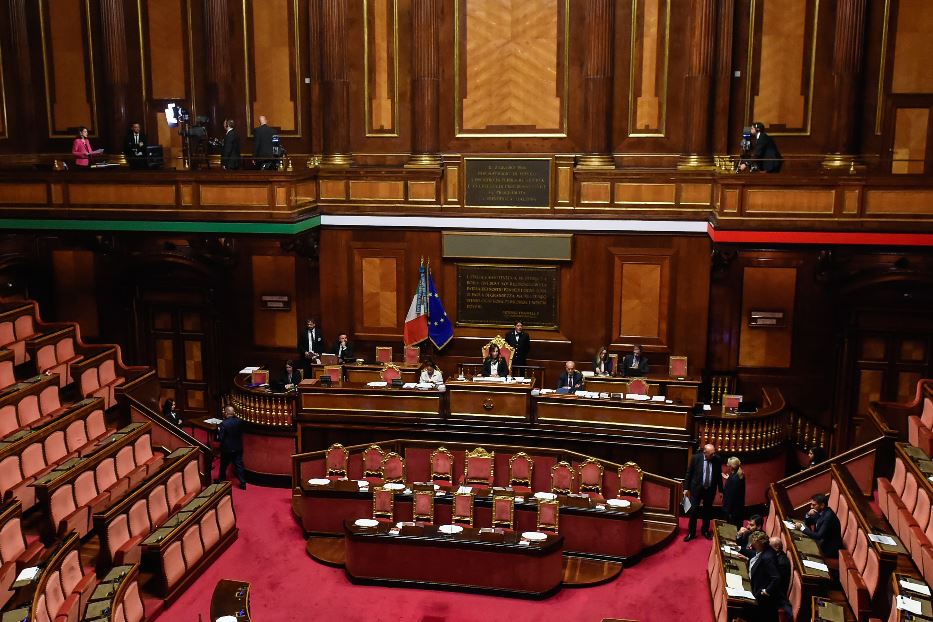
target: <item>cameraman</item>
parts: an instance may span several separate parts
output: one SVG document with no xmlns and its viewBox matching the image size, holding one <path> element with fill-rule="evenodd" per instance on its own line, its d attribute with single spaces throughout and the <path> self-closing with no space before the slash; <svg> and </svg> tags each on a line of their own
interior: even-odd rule
<svg viewBox="0 0 933 622">
<path fill-rule="evenodd" d="M 761 171 L 769 173 L 775 173 L 780 172 L 783 162 L 783 158 L 774 141 L 769 135 L 764 132 L 764 124 L 755 121 L 751 127 L 751 134 L 753 141 L 748 159 L 740 162 L 738 171 Z"/>
<path fill-rule="evenodd" d="M 253 153 L 257 168 L 264 170 L 274 170 L 276 167 L 273 150 L 273 137 L 275 133 L 267 124 L 267 120 L 264 115 L 260 115 L 259 118 L 260 125 L 254 131 L 254 146 Z"/>
</svg>

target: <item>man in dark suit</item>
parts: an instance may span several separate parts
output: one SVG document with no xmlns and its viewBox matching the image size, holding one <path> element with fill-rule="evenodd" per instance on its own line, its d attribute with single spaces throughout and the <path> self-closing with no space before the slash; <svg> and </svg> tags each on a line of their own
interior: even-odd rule
<svg viewBox="0 0 933 622">
<path fill-rule="evenodd" d="M 764 520 L 760 515 L 754 514 L 748 520 L 745 525 L 737 530 L 736 543 L 739 547 L 740 554 L 747 558 L 751 558 L 754 554 L 750 539 L 750 535 L 755 532 L 763 529 Z"/>
<path fill-rule="evenodd" d="M 740 164 L 739 169 L 744 171 L 750 166 L 760 171 L 771 173 L 775 173 L 780 172 L 783 162 L 783 158 L 774 141 L 769 135 L 764 132 L 764 125 L 759 122 L 755 122 L 751 127 L 751 131 L 754 141 L 749 158 L 748 164 L 744 163 Z"/>
<path fill-rule="evenodd" d="M 583 377 L 581 372 L 575 370 L 575 364 L 572 360 L 565 363 L 565 371 L 560 374 L 557 388 L 559 392 L 566 392 L 564 393 L 574 392 L 581 389 L 583 384 Z"/>
<path fill-rule="evenodd" d="M 347 333 L 340 333 L 338 336 L 338 340 L 334 347 L 334 354 L 337 356 L 340 363 L 351 362 L 355 360 L 353 353 L 353 345 L 348 339 Z"/>
<path fill-rule="evenodd" d="M 128 164 L 130 168 L 137 169 L 142 169 L 146 168 L 146 160 L 145 155 L 147 140 L 146 135 L 141 132 L 141 127 L 139 123 L 133 123 L 128 132 L 124 142 L 123 152 Z"/>
<path fill-rule="evenodd" d="M 642 354 L 642 349 L 640 345 L 635 345 L 632 354 L 626 355 L 623 359 L 622 371 L 625 376 L 643 377 L 647 375 L 649 370 L 647 357 Z"/>
<path fill-rule="evenodd" d="M 827 508 L 828 496 L 824 494 L 816 494 L 811 499 L 810 504 L 811 508 L 805 516 L 805 525 L 798 524 L 804 534 L 816 540 L 824 557 L 836 559 L 839 551 L 843 546 L 840 521 L 831 508 Z"/>
<path fill-rule="evenodd" d="M 221 159 L 221 167 L 225 170 L 235 170 L 240 168 L 240 144 L 238 135 L 235 130 L 235 123 L 233 119 L 228 119 L 224 121 L 225 134 L 223 141 Z"/>
<path fill-rule="evenodd" d="M 694 455 L 691 459 L 689 467 L 684 480 L 684 497 L 689 498 L 691 504 L 688 531 L 683 541 L 688 542 L 695 537 L 697 519 L 702 515 L 702 533 L 708 539 L 712 539 L 712 535 L 709 529 L 713 508 L 713 504 L 717 491 L 722 491 L 722 464 L 721 459 L 716 453 L 716 448 L 712 444 L 708 444 L 703 447 L 703 451 Z"/>
<path fill-rule="evenodd" d="M 788 619 L 793 619 L 793 614 L 791 605 L 788 597 L 791 578 L 791 567 L 789 559 L 784 549 L 783 542 L 780 537 L 773 537 L 769 539 L 769 544 L 775 553 L 775 564 L 780 577 L 778 591 L 776 595 L 780 608 L 784 609 Z"/>
<path fill-rule="evenodd" d="M 530 348 L 530 337 L 523 330 L 523 326 L 522 322 L 517 322 L 513 330 L 506 335 L 505 340 L 514 350 L 511 361 L 512 367 L 527 365 L 527 358 Z"/>
<path fill-rule="evenodd" d="M 315 319 L 309 318 L 306 323 L 306 327 L 298 331 L 297 348 L 304 366 L 306 375 L 310 368 L 311 364 L 318 363 L 320 354 L 324 352 L 325 344 L 321 329 L 317 327 Z"/>
<path fill-rule="evenodd" d="M 232 464 L 237 478 L 240 482 L 239 488 L 246 489 L 245 470 L 243 460 L 242 421 L 234 415 L 236 414 L 232 406 L 226 406 L 224 410 L 224 419 L 218 427 L 218 438 L 220 442 L 221 455 L 219 476 L 215 483 L 226 479 L 227 467 Z"/>
<path fill-rule="evenodd" d="M 757 602 L 757 614 L 754 619 L 761 622 L 771 622 L 777 620 L 777 609 L 782 601 L 779 597 L 780 583 L 780 575 L 776 563 L 774 550 L 770 547 L 768 537 L 764 532 L 758 531 L 751 535 L 752 546 L 756 553 L 749 561 L 749 579 L 751 586 L 751 590 Z"/>
<path fill-rule="evenodd" d="M 271 170 L 275 168 L 275 164 L 273 156 L 273 137 L 275 133 L 267 124 L 267 118 L 262 114 L 259 118 L 260 124 L 254 131 L 254 145 L 253 154 L 258 168 L 266 170 Z"/>
<path fill-rule="evenodd" d="M 498 346 L 494 344 L 488 348 L 487 358 L 483 361 L 483 376 L 486 377 L 494 376 L 499 377 L 507 377 L 509 371 L 507 362 L 501 356 L 500 350 Z"/>
</svg>

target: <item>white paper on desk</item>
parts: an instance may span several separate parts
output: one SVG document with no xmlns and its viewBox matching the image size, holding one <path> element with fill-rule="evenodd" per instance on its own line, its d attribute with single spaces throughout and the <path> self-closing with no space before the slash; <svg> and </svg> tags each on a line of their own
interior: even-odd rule
<svg viewBox="0 0 933 622">
<path fill-rule="evenodd" d="M 403 389 L 412 389 L 419 385 L 413 382 L 403 383 Z"/>
<path fill-rule="evenodd" d="M 593 371 L 582 371 L 582 376 L 585 378 L 591 378 L 595 376 L 595 372 Z"/>
<path fill-rule="evenodd" d="M 901 578 L 899 582 L 901 586 L 907 589 L 927 596 L 931 596 L 931 591 L 929 586 L 911 581 Z"/>
<path fill-rule="evenodd" d="M 703 410 L 706 411 L 711 411 L 711 406 L 708 404 L 704 404 L 703 406 Z"/>
<path fill-rule="evenodd" d="M 384 381 L 372 381 L 367 383 L 368 388 L 369 387 L 384 387 L 388 386 L 388 382 Z"/>
<path fill-rule="evenodd" d="M 258 366 L 248 366 L 241 369 L 239 373 L 244 374 L 250 374 L 262 368 Z"/>
<path fill-rule="evenodd" d="M 813 569 L 820 570 L 824 572 L 828 572 L 829 570 L 828 566 L 825 563 L 813 561 L 805 558 L 802 562 L 804 566 Z"/>
<path fill-rule="evenodd" d="M 220 419 L 216 418 L 209 418 L 204 421 L 204 423 L 212 425 L 218 425 L 223 422 Z"/>
<path fill-rule="evenodd" d="M 726 583 L 727 586 L 736 589 L 743 589 L 742 578 L 740 575 L 732 573 L 725 573 Z"/>
<path fill-rule="evenodd" d="M 869 532 L 868 537 L 872 542 L 874 542 L 890 546 L 895 546 L 898 542 L 893 538 L 887 535 L 870 533 Z"/>
<path fill-rule="evenodd" d="M 736 598 L 744 598 L 754 600 L 754 595 L 749 591 L 743 588 L 735 588 L 727 586 L 726 588 L 728 596 Z"/>
<path fill-rule="evenodd" d="M 579 397 L 586 397 L 587 395 L 587 391 L 583 390 L 578 390 L 574 392 L 574 396 L 575 395 Z"/>
<path fill-rule="evenodd" d="M 665 396 L 661 395 L 655 395 L 657 396 L 652 396 L 651 401 L 660 402 L 666 401 L 665 400 Z"/>
<path fill-rule="evenodd" d="M 721 547 L 722 551 L 729 555 L 736 556 L 740 556 L 739 550 L 731 545 L 722 545 Z"/>
<path fill-rule="evenodd" d="M 922 603 L 911 598 L 900 595 L 899 594 L 896 598 L 896 609 L 905 610 L 917 615 L 922 615 Z"/>
<path fill-rule="evenodd" d="M 25 568 L 17 575 L 16 581 L 30 581 L 34 580 L 40 571 L 39 567 L 34 566 Z"/>
<path fill-rule="evenodd" d="M 468 486 L 464 486 L 460 485 L 457 491 L 457 492 L 462 494 L 466 493 L 470 493 L 472 491 L 472 487 Z"/>
<path fill-rule="evenodd" d="M 788 529 L 793 530 L 797 528 L 797 526 L 793 521 L 785 520 L 783 522 Z"/>
<path fill-rule="evenodd" d="M 625 394 L 624 397 L 624 399 L 631 400 L 633 400 L 637 398 L 637 394 Z"/>
<path fill-rule="evenodd" d="M 543 395 L 547 395 L 555 392 L 555 390 L 553 389 L 549 389 L 543 388 L 541 389 L 540 390 L 540 394 Z"/>
</svg>

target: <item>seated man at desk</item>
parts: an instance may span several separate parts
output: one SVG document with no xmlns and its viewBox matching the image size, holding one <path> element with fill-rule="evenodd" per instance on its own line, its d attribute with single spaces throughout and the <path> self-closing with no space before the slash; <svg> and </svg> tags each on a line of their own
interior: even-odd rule
<svg viewBox="0 0 933 622">
<path fill-rule="evenodd" d="M 797 521 L 797 525 L 803 534 L 816 540 L 821 552 L 824 557 L 836 559 L 840 550 L 843 546 L 840 521 L 833 511 L 828 506 L 828 494 L 815 494 L 811 499 L 810 508 L 805 517 L 805 525 Z"/>
<path fill-rule="evenodd" d="M 504 358 L 501 357 L 500 350 L 497 345 L 493 344 L 489 346 L 487 358 L 483 361 L 483 377 L 504 377 L 508 376 L 508 365 Z"/>
<path fill-rule="evenodd" d="M 353 348 L 352 343 L 349 342 L 347 333 L 343 332 L 338 335 L 338 340 L 334 347 L 334 353 L 338 358 L 339 362 L 342 364 L 354 361 Z"/>
<path fill-rule="evenodd" d="M 601 347 L 593 361 L 593 371 L 598 376 L 611 376 L 613 373 L 613 360 L 608 358 L 608 352 L 606 347 Z"/>
<path fill-rule="evenodd" d="M 441 371 L 436 366 L 433 360 L 427 360 L 425 363 L 420 375 L 419 382 L 425 384 L 431 384 L 435 385 L 444 384 L 443 375 Z"/>
<path fill-rule="evenodd" d="M 565 370 L 560 376 L 557 389 L 557 393 L 571 393 L 581 389 L 583 384 L 583 378 L 582 373 L 575 369 L 575 364 L 572 360 L 565 363 Z"/>
<path fill-rule="evenodd" d="M 627 376 L 642 377 L 647 375 L 649 370 L 648 359 L 642 353 L 642 349 L 640 345 L 635 345 L 632 354 L 626 355 L 623 359 L 623 374 Z"/>
</svg>

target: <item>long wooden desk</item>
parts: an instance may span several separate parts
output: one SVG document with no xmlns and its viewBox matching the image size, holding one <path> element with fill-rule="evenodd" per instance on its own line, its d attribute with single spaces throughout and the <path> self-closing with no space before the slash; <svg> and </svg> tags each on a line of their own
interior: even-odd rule
<svg viewBox="0 0 933 622">
<path fill-rule="evenodd" d="M 449 380 L 446 386 L 449 393 L 449 410 L 451 418 L 485 418 L 494 417 L 531 422 L 531 393 L 534 383 L 482 381 L 469 381 Z"/>
<path fill-rule="evenodd" d="M 650 375 L 640 378 L 648 383 L 649 389 L 649 395 L 662 395 L 671 400 L 674 404 L 692 406 L 697 403 L 701 379 L 696 377 L 675 378 L 667 376 Z M 636 377 L 612 376 L 593 376 L 585 378 L 584 384 L 586 391 L 614 393 L 627 393 L 627 385 Z"/>
<path fill-rule="evenodd" d="M 562 553 L 564 538 L 560 535 L 548 535 L 545 540 L 528 542 L 518 533 L 478 529 L 466 527 L 459 533 L 446 535 L 436 526 L 411 525 L 393 529 L 391 524 L 381 523 L 374 527 L 361 527 L 348 520 L 343 525 L 346 547 L 346 574 L 354 581 L 399 584 L 415 587 L 433 586 L 514 594 L 537 597 L 545 596 L 559 589 L 562 579 Z"/>
<path fill-rule="evenodd" d="M 575 395 L 553 393 L 535 398 L 536 410 L 536 421 L 540 423 L 625 425 L 654 428 L 669 428 L 689 432 L 692 428 L 692 407 L 648 400 L 644 401 L 579 397 Z"/>
<path fill-rule="evenodd" d="M 358 383 L 362 384 L 382 380 L 381 373 L 383 369 L 383 364 L 370 364 L 359 362 L 340 365 L 342 380 L 353 384 Z M 400 369 L 403 382 L 417 382 L 420 366 L 416 364 L 393 363 Z M 318 379 L 324 374 L 325 364 L 311 364 L 310 379 Z"/>
<path fill-rule="evenodd" d="M 599 507 L 597 503 L 588 497 L 558 495 L 557 499 L 560 504 L 560 531 L 564 536 L 565 552 L 623 561 L 640 553 L 643 547 L 644 516 L 642 503 L 634 500 L 628 508 Z M 344 521 L 370 517 L 372 513 L 372 493 L 367 489 L 361 489 L 355 480 L 334 480 L 325 485 L 311 485 L 306 481 L 301 483 L 302 505 L 302 524 L 305 531 L 314 534 L 340 534 Z M 515 503 L 515 531 L 531 531 L 536 530 L 537 502 L 533 496 L 527 496 Z M 475 489 L 474 527 L 491 527 L 492 489 Z M 399 521 L 412 521 L 412 494 L 401 490 L 395 499 L 395 519 Z M 445 494 L 436 498 L 435 523 L 450 523 L 452 516 L 452 495 Z"/>
<path fill-rule="evenodd" d="M 301 393 L 301 417 L 306 420 L 323 417 L 360 418 L 373 417 L 415 419 L 435 419 L 440 417 L 442 412 L 442 392 L 435 390 L 403 389 L 389 386 L 381 387 L 371 387 L 364 383 L 343 382 L 328 386 L 320 384 L 318 380 L 305 380 L 298 386 Z"/>
</svg>

